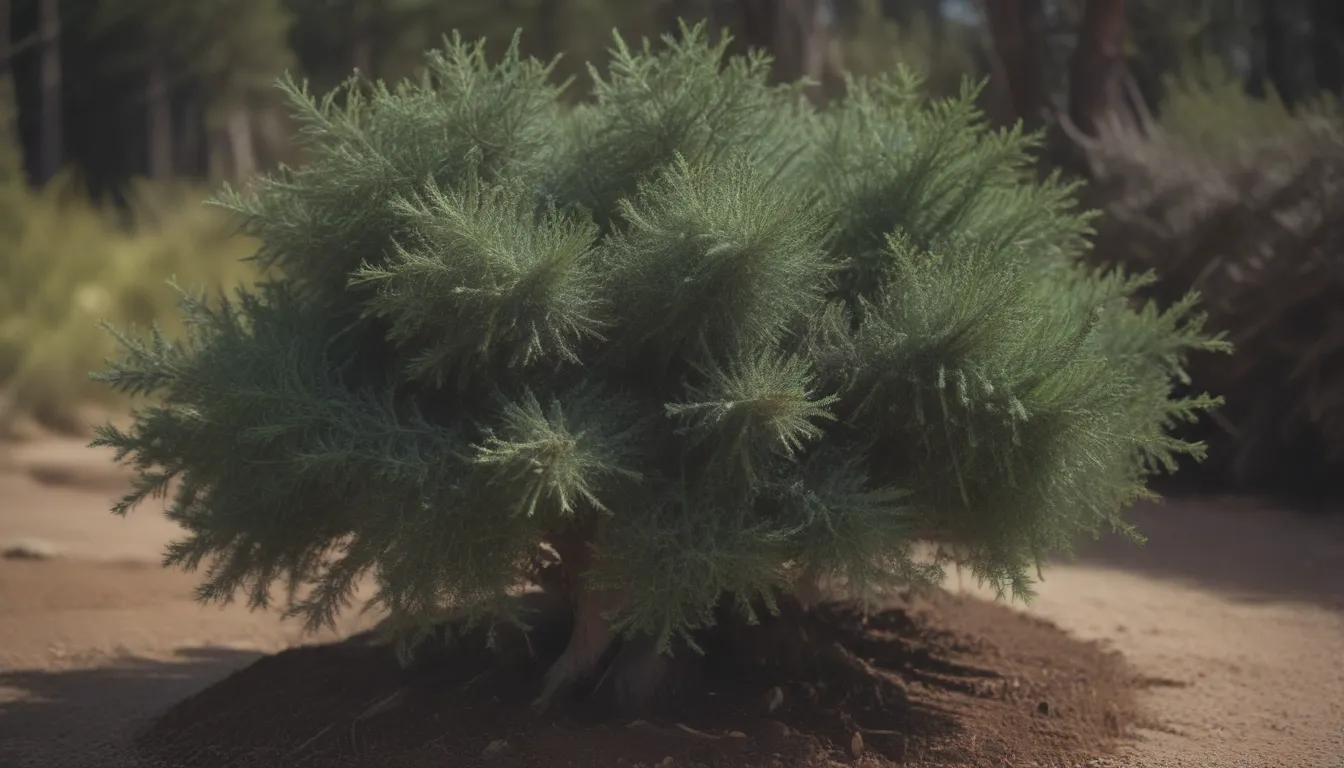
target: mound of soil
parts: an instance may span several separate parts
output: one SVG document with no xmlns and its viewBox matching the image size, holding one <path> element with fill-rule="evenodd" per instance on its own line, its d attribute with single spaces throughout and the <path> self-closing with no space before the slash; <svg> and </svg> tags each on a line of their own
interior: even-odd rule
<svg viewBox="0 0 1344 768">
<path fill-rule="evenodd" d="M 166 712 L 137 742 L 149 763 L 184 768 L 287 766 L 434 768 L 585 768 L 654 766 L 720 768 L 863 766 L 1078 766 L 1111 751 L 1135 716 L 1134 693 L 1142 684 L 1118 655 L 1071 638 L 1054 626 L 992 603 L 944 594 L 904 598 L 868 614 L 846 604 L 829 604 L 804 612 L 793 606 L 753 627 L 729 621 L 704 636 L 705 659 L 681 653 L 672 670 L 678 684 L 653 718 L 631 721 L 613 717 L 588 697 L 547 718 L 532 717 L 526 708 L 541 672 L 564 640 L 564 627 L 538 627 L 528 636 L 504 633 L 489 651 L 482 636 L 469 636 L 422 653 L 414 667 L 400 668 L 389 648 L 364 635 L 339 644 L 299 648 L 266 658 Z"/>
</svg>

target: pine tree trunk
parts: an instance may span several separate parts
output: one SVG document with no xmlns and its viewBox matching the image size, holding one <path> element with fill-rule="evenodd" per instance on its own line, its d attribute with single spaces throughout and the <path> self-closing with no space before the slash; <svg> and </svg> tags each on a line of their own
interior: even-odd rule
<svg viewBox="0 0 1344 768">
<path fill-rule="evenodd" d="M 62 85 L 60 0 L 38 0 L 40 49 L 39 72 L 41 113 L 37 171 L 35 182 L 41 186 L 55 176 L 63 164 Z"/>
<path fill-rule="evenodd" d="M 774 56 L 773 79 L 782 83 L 793 82 L 805 77 L 820 85 L 828 80 L 828 63 L 835 25 L 834 13 L 829 0 L 739 0 L 733 3 L 724 3 L 713 19 L 716 24 L 731 33 L 734 39 L 732 53 L 743 53 L 750 49 L 765 49 Z M 824 100 L 824 90 L 818 86 L 811 89 L 810 94 L 818 102 Z"/>
<path fill-rule="evenodd" d="M 12 146 L 17 149 L 17 144 L 10 144 L 19 140 L 17 103 L 15 85 L 13 77 L 13 47 L 11 38 L 12 30 L 12 0 L 0 0 L 0 110 L 4 110 L 0 117 L 3 121 L 0 125 L 0 141 L 5 142 L 6 151 Z"/>
<path fill-rule="evenodd" d="M 371 78 L 375 76 L 373 69 L 373 44 L 369 27 L 371 20 L 367 0 L 354 0 L 351 12 L 351 57 L 352 67 L 365 77 Z"/>
<path fill-rule="evenodd" d="M 229 165 L 225 143 L 217 130 L 208 130 L 206 134 L 206 153 L 207 175 L 213 185 L 229 179 Z"/>
<path fill-rule="evenodd" d="M 1315 64 L 1315 80 L 1321 89 L 1337 95 L 1344 94 L 1344 52 L 1341 48 L 1344 40 L 1344 4 L 1337 0 L 1314 0 L 1312 11 L 1313 45 L 1313 57 Z"/>
<path fill-rule="evenodd" d="M 172 178 L 174 171 L 174 147 L 172 109 L 167 64 L 162 57 L 155 55 L 148 69 L 145 92 L 147 113 L 148 167 L 148 177 L 157 180 L 166 180 Z"/>
<path fill-rule="evenodd" d="M 561 54 L 564 48 L 564 43 L 561 25 L 563 0 L 540 0 L 536 14 L 536 35 L 541 51 L 541 58 L 549 60 Z"/>
<path fill-rule="evenodd" d="M 0 73 L 7 77 L 12 76 L 13 62 L 13 47 L 11 38 L 12 32 L 12 5 L 11 0 L 0 0 Z"/>
<path fill-rule="evenodd" d="M 1121 114 L 1126 102 L 1125 86 L 1126 64 L 1124 49 L 1127 33 L 1125 0 L 1088 0 L 1085 9 L 1071 68 L 1069 116 L 1075 128 L 1087 136 L 1096 135 L 1099 123 L 1108 116 Z"/>
<path fill-rule="evenodd" d="M 243 180 L 252 176 L 257 170 L 256 156 L 253 141 L 251 117 L 245 108 L 237 107 L 230 112 L 227 121 L 227 132 L 232 163 L 232 179 Z"/>
<path fill-rule="evenodd" d="M 182 119 L 178 127 L 176 143 L 177 153 L 175 161 L 176 168 L 185 174 L 196 175 L 203 171 L 203 134 L 200 105 L 196 96 L 189 96 L 182 112 Z"/>
<path fill-rule="evenodd" d="M 996 71 L 991 87 L 999 96 L 999 122 L 1009 124 L 1020 119 L 1033 126 L 1040 123 L 1046 106 L 1044 84 L 1043 56 L 1045 45 L 1045 16 L 1040 0 L 983 0 L 983 10 L 987 23 Z"/>
<path fill-rule="evenodd" d="M 13 70 L 13 47 L 11 41 L 12 0 L 0 0 L 0 189 L 7 195 L 14 190 L 21 189 L 21 184 L 25 183 L 22 142 L 18 122 L 18 109 Z"/>
<path fill-rule="evenodd" d="M 941 46 L 946 40 L 947 20 L 945 14 L 942 0 L 923 0 L 919 5 L 926 18 L 934 43 Z"/>
<path fill-rule="evenodd" d="M 1267 74 L 1285 104 L 1293 106 L 1310 97 L 1315 89 L 1314 77 L 1312 13 L 1309 0 L 1265 0 L 1264 5 L 1266 62 Z"/>
</svg>

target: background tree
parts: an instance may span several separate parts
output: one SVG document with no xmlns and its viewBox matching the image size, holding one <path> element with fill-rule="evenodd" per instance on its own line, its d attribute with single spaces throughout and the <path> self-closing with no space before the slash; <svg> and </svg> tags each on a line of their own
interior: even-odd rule
<svg viewBox="0 0 1344 768">
<path fill-rule="evenodd" d="M 133 103 L 144 106 L 145 148 L 148 176 L 161 180 L 174 177 L 179 160 L 187 161 L 187 168 L 209 167 L 215 177 L 244 177 L 258 170 L 255 136 L 267 103 L 275 104 L 273 83 L 295 63 L 286 44 L 291 20 L 277 0 L 203 0 L 191 3 L 165 3 L 160 0 L 127 0 L 123 3 L 97 3 L 86 30 L 93 41 L 116 41 L 121 52 L 103 64 L 142 84 L 143 91 Z"/>
<path fill-rule="evenodd" d="M 994 57 L 992 89 L 999 94 L 1000 105 L 995 112 L 1000 123 L 1010 124 L 1019 118 L 1036 127 L 1043 121 L 1048 106 L 1045 73 L 1047 48 L 1045 11 L 1041 0 L 984 0 L 981 4 L 989 36 L 989 46 Z"/>
<path fill-rule="evenodd" d="M 40 183 L 50 180 L 63 165 L 63 125 L 61 41 L 61 6 L 59 0 L 38 0 L 38 23 L 40 39 L 40 79 L 41 101 L 40 146 L 36 179 Z"/>
<path fill-rule="evenodd" d="M 12 48 L 10 34 L 11 7 L 10 0 L 0 0 L 0 239 L 1 247 L 9 247 L 21 232 L 24 216 L 23 206 L 24 196 L 28 189 L 28 180 L 24 165 L 12 66 Z"/>
<path fill-rule="evenodd" d="M 1279 0 L 1263 3 L 1265 62 L 1266 72 L 1278 95 L 1290 108 L 1315 96 L 1318 91 L 1314 58 L 1312 6 L 1311 0 Z"/>
<path fill-rule="evenodd" d="M 1127 28 L 1125 0 L 1087 0 L 1070 69 L 1069 109 L 1068 114 L 1073 125 L 1087 135 L 1095 135 L 1099 122 L 1108 118 L 1126 117 L 1132 107 L 1132 95 L 1127 88 L 1129 75 L 1126 57 Z"/>
<path fill-rule="evenodd" d="M 1312 48 L 1316 69 L 1316 82 L 1323 91 L 1337 95 L 1344 92 L 1344 6 L 1327 0 L 1316 0 L 1312 4 Z"/>
<path fill-rule="evenodd" d="M 743 54 L 753 48 L 772 52 L 774 64 L 773 75 L 777 82 L 794 82 L 804 78 L 821 86 L 839 74 L 829 69 L 837 14 L 830 0 L 736 0 L 736 2 L 714 4 L 710 19 L 733 39 L 734 53 Z M 813 90 L 814 98 L 821 99 L 823 91 Z"/>
</svg>

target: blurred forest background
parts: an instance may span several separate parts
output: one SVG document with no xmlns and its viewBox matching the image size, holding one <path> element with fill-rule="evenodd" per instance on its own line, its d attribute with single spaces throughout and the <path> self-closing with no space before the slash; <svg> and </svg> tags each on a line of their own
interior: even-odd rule
<svg viewBox="0 0 1344 768">
<path fill-rule="evenodd" d="M 15 439 L 42 429 L 80 431 L 104 393 L 85 378 L 112 350 L 98 319 L 179 331 L 173 278 L 183 287 L 219 289 L 257 278 L 244 259 L 252 249 L 219 211 L 199 204 L 211 190 L 283 163 L 301 164 L 274 81 L 287 71 L 324 92 L 356 71 L 392 82 L 415 74 L 423 51 L 455 30 L 501 49 L 520 28 L 523 52 L 547 59 L 562 55 L 555 76 L 576 78 L 569 95 L 583 99 L 586 61 L 601 67 L 614 28 L 628 40 L 677 33 L 679 17 L 731 34 L 737 46 L 769 49 L 779 79 L 810 78 L 818 105 L 843 94 L 845 74 L 868 75 L 907 65 L 925 74 L 929 98 L 950 95 L 966 80 L 988 83 L 979 94 L 987 121 L 1041 132 L 1040 172 L 1075 176 L 1088 205 L 1100 210 L 1095 263 L 1155 274 L 1148 295 L 1165 304 L 1196 288 L 1213 325 L 1238 345 L 1238 355 L 1195 360 L 1192 387 L 1226 396 L 1227 406 L 1208 422 L 1189 426 L 1211 445 L 1210 460 L 1182 480 L 1203 489 L 1254 491 L 1320 499 L 1344 491 L 1344 128 L 1336 98 L 1344 87 L 1344 4 L 1336 0 L 0 0 L 0 278 L 0 431 Z"/>
</svg>

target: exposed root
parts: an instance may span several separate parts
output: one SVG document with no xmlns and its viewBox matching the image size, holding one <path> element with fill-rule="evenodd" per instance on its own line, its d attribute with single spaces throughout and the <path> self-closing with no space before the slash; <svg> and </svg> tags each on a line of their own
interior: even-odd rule
<svg viewBox="0 0 1344 768">
<path fill-rule="evenodd" d="M 617 710 L 627 715 L 643 714 L 648 712 L 667 681 L 672 660 L 667 654 L 659 652 L 656 637 L 645 635 L 625 641 L 611 662 L 598 685 L 599 690 L 609 684 Z"/>
<path fill-rule="evenodd" d="M 548 710 L 557 697 L 571 690 L 577 684 L 594 676 L 602 659 L 614 642 L 615 635 L 602 615 L 607 607 L 601 595 L 584 592 L 579 594 L 574 609 L 574 623 L 569 642 L 565 650 L 547 671 L 540 695 L 532 702 L 532 711 L 536 714 L 541 714 Z"/>
<path fill-rule="evenodd" d="M 569 596 L 573 613 L 573 624 L 569 641 L 564 651 L 547 671 L 540 693 L 531 706 L 533 713 L 540 714 L 546 712 L 558 698 L 572 690 L 578 684 L 595 676 L 603 659 L 614 644 L 616 637 L 605 616 L 608 612 L 620 608 L 626 596 L 619 592 L 592 590 L 585 582 L 594 565 L 588 537 L 575 536 L 556 540 L 553 545 L 560 560 L 560 571 L 549 571 L 559 578 L 552 578 L 548 588 L 562 590 Z"/>
</svg>

